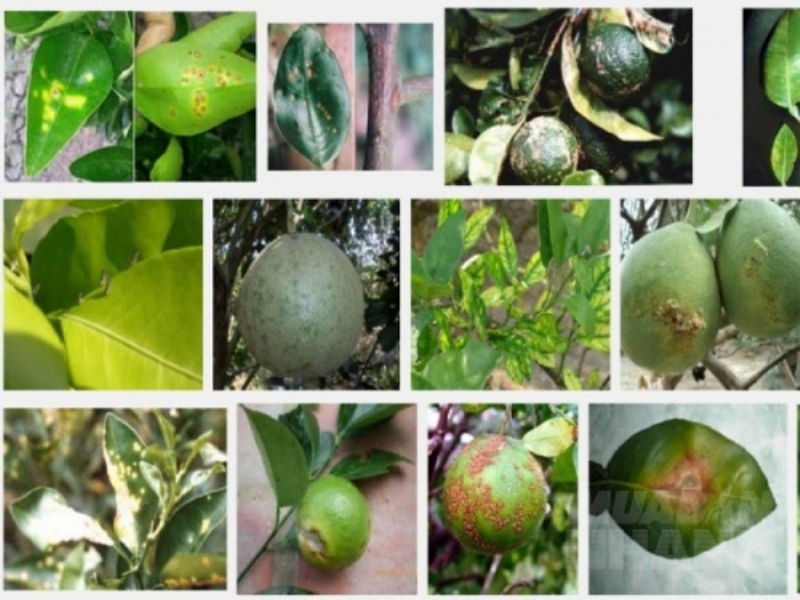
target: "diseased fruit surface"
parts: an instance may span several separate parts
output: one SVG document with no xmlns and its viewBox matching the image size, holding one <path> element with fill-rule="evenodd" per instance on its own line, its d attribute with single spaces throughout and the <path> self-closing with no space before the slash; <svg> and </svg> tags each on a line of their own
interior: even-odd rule
<svg viewBox="0 0 800 600">
<path fill-rule="evenodd" d="M 599 128 L 579 114 L 569 104 L 561 115 L 565 123 L 572 131 L 578 141 L 579 149 L 579 159 L 578 168 L 583 170 L 592 169 L 607 177 L 621 165 L 623 153 L 623 145 L 617 137 Z"/>
<path fill-rule="evenodd" d="M 590 90 L 602 99 L 612 104 L 619 104 L 634 96 L 648 84 L 650 77 L 650 64 L 647 52 L 631 29 L 623 25 L 615 23 L 606 23 L 597 27 L 588 35 L 579 55 L 579 63 L 581 71 Z"/>
<path fill-rule="evenodd" d="M 328 375 L 344 363 L 353 351 L 362 330 L 364 309 L 363 286 L 360 276 L 347 257 L 333 242 L 308 232 L 282 236 L 269 244 L 248 269 L 241 286 L 238 311 L 239 327 L 248 348 L 259 363 L 277 376 L 294 377 L 314 377 Z"/>
<path fill-rule="evenodd" d="M 774 338 L 783 336 L 800 323 L 800 225 L 784 210 L 773 202 L 763 199 L 741 200 L 726 218 L 717 254 L 717 267 L 723 304 L 729 318 L 743 333 L 762 338 Z"/>
<path fill-rule="evenodd" d="M 627 356 L 638 365 L 660 374 L 678 374 L 697 364 L 713 346 L 721 318 L 721 304 L 713 260 L 691 225 L 680 221 L 654 231 L 639 240 L 631 249 L 621 264 L 621 319 L 622 347 Z"/>
<path fill-rule="evenodd" d="M 524 124 L 513 138 L 510 147 L 509 158 L 512 169 L 518 178 L 529 184 L 540 185 L 560 185 L 563 178 L 576 169 L 578 161 L 578 146 L 577 141 L 571 130 L 561 121 L 555 117 L 539 116 Z"/>
<path fill-rule="evenodd" d="M 449 530 L 463 546 L 476 552 L 488 554 L 502 553 L 530 543 L 547 511 L 547 487 L 541 467 L 533 455 L 526 450 L 520 440 L 498 435 L 484 435 L 476 438 L 466 446 L 446 471 L 442 495 L 444 520 Z"/>
<path fill-rule="evenodd" d="M 297 540 L 300 551 L 305 560 L 314 567 L 325 570 L 336 570 L 344 568 L 352 564 L 364 554 L 370 537 L 371 520 L 367 501 L 361 492 L 348 480 L 334 475 L 327 475 L 317 479 L 310 484 L 299 506 L 296 519 Z"/>
</svg>

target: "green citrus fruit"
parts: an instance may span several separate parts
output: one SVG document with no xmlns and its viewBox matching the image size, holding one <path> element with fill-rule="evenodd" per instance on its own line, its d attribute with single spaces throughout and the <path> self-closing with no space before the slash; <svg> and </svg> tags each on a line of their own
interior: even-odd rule
<svg viewBox="0 0 800 600">
<path fill-rule="evenodd" d="M 579 55 L 579 65 L 585 81 L 591 91 L 602 99 L 612 104 L 619 104 L 635 96 L 648 84 L 650 77 L 650 64 L 647 52 L 630 28 L 617 23 L 604 23 L 596 28 L 588 35 Z"/>
<path fill-rule="evenodd" d="M 446 471 L 442 495 L 443 516 L 448 529 L 463 546 L 476 552 L 488 554 L 502 553 L 526 545 L 532 541 L 547 510 L 547 487 L 542 469 L 536 459 L 524 447 L 520 440 L 498 435 L 484 435 L 476 438 L 465 447 Z"/>
<path fill-rule="evenodd" d="M 721 304 L 713 260 L 692 226 L 680 221 L 651 232 L 636 243 L 622 262 L 621 271 L 621 331 L 622 347 L 627 356 L 638 365 L 660 374 L 678 374 L 697 364 L 713 346 L 721 318 Z"/>
<path fill-rule="evenodd" d="M 310 484 L 299 506 L 296 518 L 296 526 L 298 545 L 303 558 L 312 566 L 325 570 L 337 570 L 351 565 L 363 555 L 369 542 L 371 521 L 369 507 L 363 494 L 349 480 L 333 475 L 327 475 L 317 479 Z"/>
<path fill-rule="evenodd" d="M 800 225 L 783 209 L 768 199 L 742 200 L 726 217 L 717 254 L 717 269 L 724 308 L 731 322 L 746 334 L 762 338 L 774 338 L 783 336 L 800 323 Z"/>
<path fill-rule="evenodd" d="M 621 165 L 623 153 L 623 145 L 617 137 L 596 126 L 578 113 L 572 108 L 571 104 L 567 104 L 561 115 L 565 123 L 572 131 L 578 141 L 579 149 L 579 159 L 578 168 L 583 170 L 593 169 L 606 176 L 614 172 Z"/>
<path fill-rule="evenodd" d="M 578 162 L 578 146 L 576 138 L 567 126 L 557 118 L 548 116 L 539 116 L 525 123 L 514 136 L 511 142 L 509 154 L 510 165 L 517 177 L 526 183 L 537 185 L 560 185 L 563 178 L 575 170 Z"/>
<path fill-rule="evenodd" d="M 267 246 L 249 268 L 242 282 L 238 303 L 238 317 L 241 334 L 248 348 L 258 362 L 277 376 L 294 377 L 318 377 L 330 374 L 349 358 L 361 334 L 364 310 L 363 285 L 360 276 L 346 255 L 331 241 L 311 233 L 296 233 L 279 237 Z"/>
</svg>

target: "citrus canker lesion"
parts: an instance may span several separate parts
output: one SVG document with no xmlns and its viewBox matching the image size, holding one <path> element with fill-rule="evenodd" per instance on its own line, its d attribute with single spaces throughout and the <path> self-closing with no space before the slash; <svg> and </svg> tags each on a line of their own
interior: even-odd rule
<svg viewBox="0 0 800 600">
<path fill-rule="evenodd" d="M 578 143 L 572 131 L 559 119 L 549 116 L 539 116 L 525 123 L 513 137 L 510 145 L 509 161 L 515 175 L 525 183 L 536 185 L 560 185 L 564 177 L 576 170 L 578 163 Z"/>
<path fill-rule="evenodd" d="M 519 440 L 499 435 L 484 435 L 476 438 L 466 446 L 446 471 L 442 495 L 443 512 L 445 523 L 452 534 L 465 547 L 478 553 L 493 554 L 502 553 L 531 543 L 547 511 L 547 486 L 542 469 L 537 460 L 527 451 Z"/>
</svg>

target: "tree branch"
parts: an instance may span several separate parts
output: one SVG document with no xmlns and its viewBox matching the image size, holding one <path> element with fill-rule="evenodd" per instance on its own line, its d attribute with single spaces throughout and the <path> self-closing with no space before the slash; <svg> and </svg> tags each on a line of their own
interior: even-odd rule
<svg viewBox="0 0 800 600">
<path fill-rule="evenodd" d="M 396 116 L 402 100 L 402 88 L 397 69 L 397 44 L 399 33 L 399 24 L 361 24 L 359 26 L 364 36 L 367 48 L 369 68 L 369 87 L 367 141 L 364 170 L 385 170 L 391 168 L 394 130 Z"/>
</svg>

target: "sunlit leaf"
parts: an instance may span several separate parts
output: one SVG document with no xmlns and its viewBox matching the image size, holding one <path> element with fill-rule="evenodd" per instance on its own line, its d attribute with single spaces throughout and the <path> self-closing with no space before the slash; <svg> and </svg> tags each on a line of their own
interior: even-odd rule
<svg viewBox="0 0 800 600">
<path fill-rule="evenodd" d="M 275 120 L 280 132 L 293 148 L 318 167 L 323 167 L 333 161 L 339 153 L 349 132 L 350 124 L 351 102 L 342 70 L 336 57 L 318 31 L 312 26 L 302 26 L 292 34 L 281 55 L 276 72 L 273 93 Z"/>
<path fill-rule="evenodd" d="M 516 282 L 517 278 L 518 258 L 517 246 L 506 219 L 502 219 L 500 229 L 498 241 L 498 254 L 503 264 L 503 267 L 508 278 L 511 282 Z"/>
<path fill-rule="evenodd" d="M 767 45 L 764 57 L 764 74 L 763 78 L 765 91 L 770 101 L 788 110 L 794 117 L 798 118 L 797 104 L 800 100 L 800 11 L 791 9 L 785 11 L 781 17 Z"/>
<path fill-rule="evenodd" d="M 496 125 L 485 130 L 477 139 L 470 155 L 469 170 L 469 179 L 472 185 L 497 185 L 508 150 L 509 143 L 519 127 L 510 125 Z"/>
<path fill-rule="evenodd" d="M 578 442 L 576 441 L 568 448 L 558 455 L 552 467 L 550 479 L 552 483 L 559 484 L 573 484 L 577 483 L 577 446 Z"/>
<path fill-rule="evenodd" d="M 131 426 L 113 413 L 108 412 L 105 418 L 103 450 L 108 477 L 115 492 L 116 514 L 114 521 L 114 533 L 137 558 L 141 556 L 154 518 L 158 510 L 159 499 L 143 479 L 140 469 L 141 455 L 145 446 L 138 434 Z"/>
<path fill-rule="evenodd" d="M 447 132 L 445 134 L 445 184 L 450 184 L 460 179 L 467 174 L 469 165 L 469 158 L 475 142 L 474 139 L 466 135 Z"/>
<path fill-rule="evenodd" d="M 38 47 L 31 66 L 31 76 L 28 86 L 25 161 L 26 175 L 33 177 L 43 170 L 63 148 L 104 100 L 111 88 L 113 76 L 113 68 L 107 51 L 101 42 L 91 36 L 77 33 L 59 33 L 44 38 Z"/>
<path fill-rule="evenodd" d="M 592 123 L 622 140 L 643 142 L 661 140 L 662 137 L 647 131 L 628 121 L 620 114 L 606 105 L 603 101 L 587 92 L 581 84 L 579 68 L 572 39 L 573 34 L 571 24 L 562 37 L 561 69 L 563 81 L 571 102 L 576 111 Z"/>
<path fill-rule="evenodd" d="M 583 389 L 583 385 L 579 376 L 573 371 L 569 367 L 565 367 L 563 374 L 564 382 L 567 390 L 574 391 L 580 391 Z"/>
<path fill-rule="evenodd" d="M 783 124 L 777 134 L 773 142 L 771 153 L 771 165 L 775 176 L 784 187 L 794 171 L 798 153 L 798 147 L 796 137 L 790 128 L 785 124 Z"/>
<path fill-rule="evenodd" d="M 64 497 L 54 488 L 37 487 L 12 503 L 9 508 L 12 517 L 22 533 L 40 550 L 67 542 L 84 540 L 97 544 L 109 546 L 113 545 L 112 539 L 99 523 L 92 518 L 69 507 Z"/>
<path fill-rule="evenodd" d="M 448 218 L 434 233 L 428 243 L 424 253 L 422 263 L 425 272 L 433 283 L 445 284 L 450 281 L 458 268 L 464 249 L 464 232 L 466 221 L 466 212 L 461 210 Z"/>
<path fill-rule="evenodd" d="M 547 420 L 537 426 L 526 434 L 523 438 L 523 444 L 527 450 L 537 455 L 551 458 L 559 455 L 572 445 L 575 440 L 576 428 L 574 423 L 565 417 L 559 416 Z"/>
<path fill-rule="evenodd" d="M 462 83 L 469 88 L 475 90 L 482 90 L 486 88 L 490 79 L 497 76 L 504 75 L 506 71 L 505 69 L 482 67 L 477 67 L 461 63 L 453 65 L 453 72 Z"/>
</svg>

